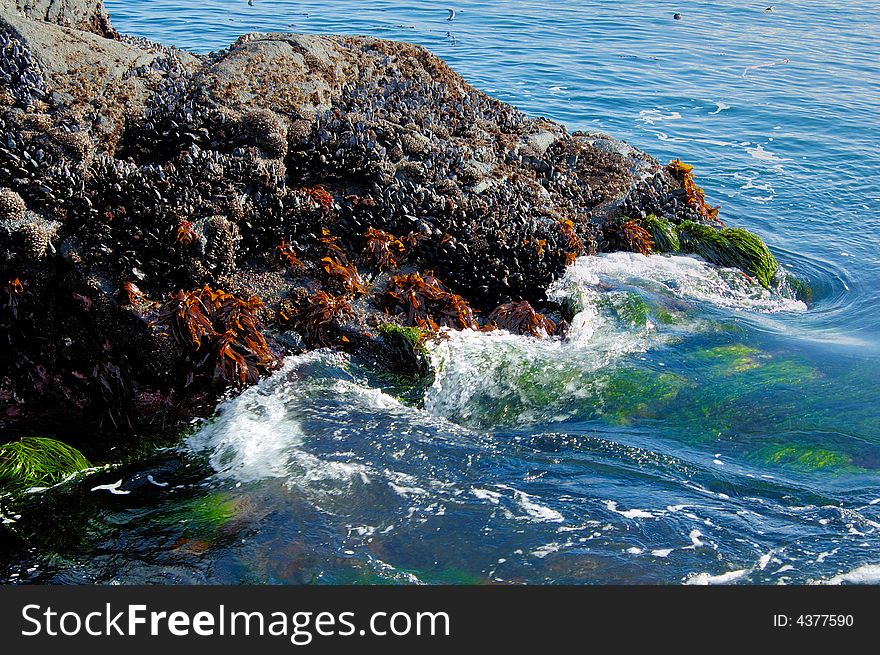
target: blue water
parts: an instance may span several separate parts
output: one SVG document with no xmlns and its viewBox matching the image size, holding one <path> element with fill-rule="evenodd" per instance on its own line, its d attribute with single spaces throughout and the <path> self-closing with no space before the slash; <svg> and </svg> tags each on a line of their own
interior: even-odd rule
<svg viewBox="0 0 880 655">
<path fill-rule="evenodd" d="M 244 31 L 364 34 L 415 42 L 431 49 L 479 89 L 570 128 L 605 131 L 664 160 L 679 157 L 695 166 L 696 178 L 727 222 L 761 233 L 787 270 L 809 282 L 815 292 L 810 306 L 743 288 L 740 280 L 695 261 L 631 255 L 581 259 L 557 292 L 585 300 L 570 344 L 547 344 L 520 336 L 459 334 L 431 348 L 439 371 L 436 382 L 413 404 L 393 383 L 334 353 L 291 358 L 282 372 L 226 404 L 179 449 L 159 456 L 150 472 L 170 485 L 124 496 L 87 491 L 79 509 L 83 525 L 72 545 L 49 541 L 11 573 L 11 579 L 64 582 L 243 582 L 782 583 L 880 581 L 880 290 L 880 60 L 880 21 L 873 1 L 787 3 L 766 14 L 760 3 L 572 2 L 568 1 L 456 2 L 457 18 L 447 22 L 446 3 L 418 2 L 154 1 L 105 1 L 118 30 L 202 53 L 225 47 Z M 124 482 L 147 472 L 121 471 Z"/>
</svg>

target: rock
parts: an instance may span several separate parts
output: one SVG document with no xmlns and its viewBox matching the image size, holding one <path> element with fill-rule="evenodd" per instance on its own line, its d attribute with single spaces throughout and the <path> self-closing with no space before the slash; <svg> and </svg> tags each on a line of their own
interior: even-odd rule
<svg viewBox="0 0 880 655">
<path fill-rule="evenodd" d="M 0 221 L 15 221 L 23 219 L 26 208 L 25 203 L 19 194 L 7 188 L 0 188 Z"/>
<path fill-rule="evenodd" d="M 422 296 L 418 319 L 423 325 L 472 325 L 500 305 L 553 312 L 544 291 L 572 259 L 612 242 L 603 226 L 627 224 L 620 217 L 656 215 L 669 222 L 702 221 L 679 180 L 649 155 L 603 134 L 574 133 L 544 118 L 531 118 L 475 89 L 423 47 L 371 38 L 249 33 L 222 51 L 202 56 L 114 32 L 99 0 L 0 0 L 0 341 L 9 345 L 0 356 L 0 389 L 10 408 L 0 415 L 0 428 L 47 427 L 55 434 L 134 434 L 168 428 L 210 411 L 225 388 L 246 385 L 271 371 L 285 352 L 324 342 L 395 370 L 413 368 L 393 326 L 417 321 L 395 289 Z"/>
<path fill-rule="evenodd" d="M 103 0 L 0 0 L 0 7 L 4 14 L 8 12 L 17 11 L 29 19 L 48 22 L 58 25 L 94 33 L 98 35 L 111 38 L 116 35 L 103 4 Z"/>
</svg>

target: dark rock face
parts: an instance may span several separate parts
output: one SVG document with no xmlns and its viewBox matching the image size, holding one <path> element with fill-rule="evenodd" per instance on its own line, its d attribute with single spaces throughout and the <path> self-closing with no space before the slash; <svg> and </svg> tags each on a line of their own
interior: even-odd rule
<svg viewBox="0 0 880 655">
<path fill-rule="evenodd" d="M 476 90 L 422 47 L 367 38 L 304 36 L 284 34 L 245 35 L 224 51 L 201 57 L 139 39 L 115 36 L 99 2 L 24 2 L 26 16 L 76 26 L 83 32 L 22 18 L 6 0 L 0 18 L 0 400 L 0 428 L 120 431 L 162 429 L 206 408 L 225 387 L 248 383 L 273 368 L 292 344 L 335 345 L 381 361 L 384 344 L 377 327 L 391 319 L 420 325 L 473 325 L 472 310 L 487 316 L 498 304 L 524 301 L 547 311 L 544 289 L 577 256 L 620 244 L 612 237 L 621 217 L 655 213 L 673 221 L 702 219 L 684 200 L 680 182 L 651 157 L 603 134 L 569 133 L 547 119 L 534 119 Z M 424 294 L 443 315 L 408 317 L 405 308 Z"/>
</svg>

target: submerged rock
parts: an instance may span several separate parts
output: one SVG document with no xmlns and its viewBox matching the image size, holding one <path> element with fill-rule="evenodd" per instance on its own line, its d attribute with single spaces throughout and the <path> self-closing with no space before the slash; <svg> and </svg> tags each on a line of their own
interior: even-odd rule
<svg viewBox="0 0 880 655">
<path fill-rule="evenodd" d="M 658 225 L 704 225 L 717 220 L 685 165 L 663 167 L 651 156 L 603 134 L 569 132 L 547 119 L 535 119 L 474 89 L 437 57 L 419 46 L 364 37 L 246 34 L 226 49 L 203 57 L 114 32 L 99 0 L 3 2 L 0 6 L 0 333 L 0 428 L 77 436 L 162 430 L 209 410 L 223 389 L 250 384 L 275 366 L 292 344 L 339 347 L 380 363 L 401 353 L 422 368 L 419 348 L 387 326 L 397 324 L 431 331 L 439 326 L 487 328 L 485 317 L 517 317 L 517 331 L 550 335 L 560 314 L 544 292 L 575 257 L 605 249 L 651 250 Z"/>
</svg>

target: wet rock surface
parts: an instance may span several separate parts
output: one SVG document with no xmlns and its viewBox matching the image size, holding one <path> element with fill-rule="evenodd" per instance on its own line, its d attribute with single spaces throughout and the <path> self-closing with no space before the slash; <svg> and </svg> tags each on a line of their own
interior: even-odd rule
<svg viewBox="0 0 880 655">
<path fill-rule="evenodd" d="M 114 32 L 99 2 L 4 2 L 0 19 L 0 429 L 11 434 L 44 431 L 66 438 L 165 431 L 209 410 L 225 390 L 249 384 L 276 367 L 286 352 L 323 346 L 343 348 L 378 363 L 392 359 L 399 368 L 400 339 L 381 327 L 394 322 L 429 331 L 441 326 L 493 328 L 493 309 L 516 307 L 528 332 L 559 314 L 543 292 L 575 257 L 609 249 L 651 249 L 632 222 L 653 213 L 671 223 L 708 221 L 675 174 L 652 157 L 604 134 L 573 133 L 544 118 L 532 118 L 474 89 L 435 56 L 419 46 L 360 37 L 247 34 L 224 50 L 203 57 Z"/>
</svg>

